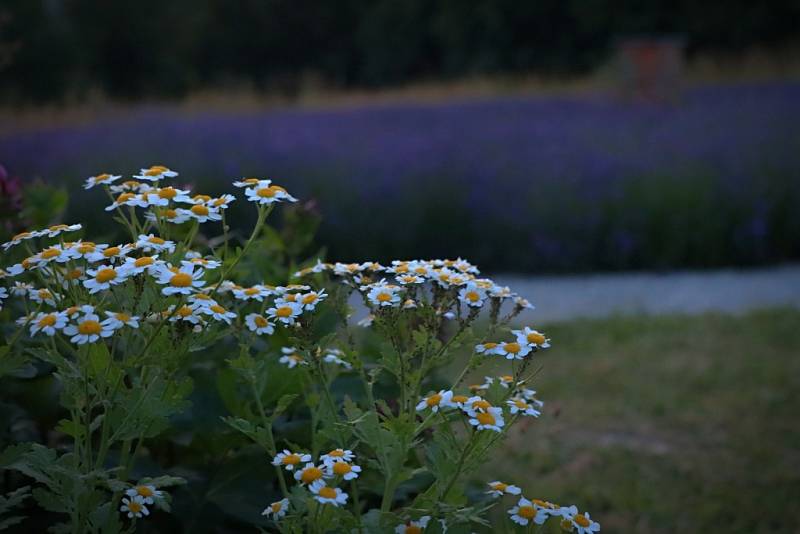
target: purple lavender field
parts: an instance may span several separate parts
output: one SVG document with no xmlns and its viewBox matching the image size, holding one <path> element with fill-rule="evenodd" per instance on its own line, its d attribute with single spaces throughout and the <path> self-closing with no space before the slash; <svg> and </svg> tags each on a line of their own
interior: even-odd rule
<svg viewBox="0 0 800 534">
<path fill-rule="evenodd" d="M 241 176 L 269 176 L 303 199 L 315 199 L 324 218 L 319 241 L 329 246 L 329 256 L 341 260 L 422 256 L 464 256 L 488 269 L 512 265 L 521 271 L 576 271 L 596 269 L 671 268 L 765 263 L 800 258 L 800 83 L 700 87 L 690 91 L 675 105 L 630 104 L 599 97 L 520 97 L 450 103 L 368 106 L 356 109 L 266 111 L 252 114 L 186 113 L 161 108 L 146 108 L 97 123 L 8 134 L 0 138 L 0 162 L 15 175 L 68 184 L 81 211 L 105 198 L 77 190 L 84 177 L 101 172 L 129 173 L 149 164 L 162 163 L 182 172 L 178 182 L 191 182 L 213 193 L 230 189 L 229 182 Z"/>
</svg>

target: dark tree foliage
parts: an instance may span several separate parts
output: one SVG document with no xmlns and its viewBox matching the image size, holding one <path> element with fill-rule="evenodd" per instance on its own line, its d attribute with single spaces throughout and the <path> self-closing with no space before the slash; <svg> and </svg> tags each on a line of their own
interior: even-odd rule
<svg viewBox="0 0 800 534">
<path fill-rule="evenodd" d="M 336 87 L 373 87 L 423 79 L 446 79 L 472 75 L 523 72 L 566 74 L 585 72 L 609 57 L 615 38 L 627 35 L 677 33 L 686 37 L 690 53 L 713 50 L 738 50 L 754 45 L 777 46 L 797 38 L 800 0 L 754 2 L 747 0 L 645 0 L 370 0 L 114 0 L 1 0 L 0 5 L 0 97 L 31 101 L 56 100 L 98 88 L 117 98 L 176 97 L 195 89 L 230 83 L 249 83 L 258 88 L 293 94 L 308 76 L 315 76 Z"/>
</svg>

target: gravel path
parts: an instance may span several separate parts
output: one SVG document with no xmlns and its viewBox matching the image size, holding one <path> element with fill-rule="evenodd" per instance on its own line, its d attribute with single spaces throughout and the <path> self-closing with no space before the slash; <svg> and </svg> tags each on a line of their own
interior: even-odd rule
<svg viewBox="0 0 800 534">
<path fill-rule="evenodd" d="M 763 269 L 672 272 L 663 274 L 643 273 L 628 273 L 575 276 L 553 276 L 541 277 L 498 275 L 493 277 L 497 282 L 510 287 L 536 305 L 536 309 L 522 315 L 527 319 L 539 322 L 566 320 L 581 317 L 601 317 L 617 314 L 640 314 L 698 313 L 716 311 L 738 314 L 759 308 L 783 306 L 800 307 L 800 263 Z"/>
</svg>

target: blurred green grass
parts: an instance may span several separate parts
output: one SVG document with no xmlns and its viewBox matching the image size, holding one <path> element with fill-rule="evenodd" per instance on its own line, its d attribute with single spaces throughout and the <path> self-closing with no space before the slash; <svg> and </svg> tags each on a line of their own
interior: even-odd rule
<svg viewBox="0 0 800 534">
<path fill-rule="evenodd" d="M 781 309 L 756 312 L 739 317 L 721 315 L 611 318 L 544 325 L 555 346 L 541 360 L 544 366 L 533 385 L 546 404 L 543 416 L 514 431 L 486 471 L 486 480 L 498 479 L 519 484 L 526 495 L 567 505 L 576 504 L 601 522 L 604 532 L 664 533 L 683 532 L 775 533 L 799 531 L 796 516 L 800 487 L 800 394 L 800 310 Z"/>
</svg>

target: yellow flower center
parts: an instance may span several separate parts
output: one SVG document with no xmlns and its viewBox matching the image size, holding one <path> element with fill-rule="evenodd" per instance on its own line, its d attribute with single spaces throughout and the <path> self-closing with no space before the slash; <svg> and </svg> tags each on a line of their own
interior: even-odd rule
<svg viewBox="0 0 800 534">
<path fill-rule="evenodd" d="M 138 182 L 133 180 L 123 181 L 123 186 L 124 186 L 130 189 L 134 189 L 138 188 L 141 184 Z"/>
<path fill-rule="evenodd" d="M 490 413 L 486 412 L 476 413 L 476 419 L 483 425 L 494 425 L 496 421 L 494 416 Z"/>
<path fill-rule="evenodd" d="M 103 251 L 103 253 L 104 257 L 109 258 L 114 256 L 120 253 L 121 250 L 120 247 L 110 247 Z"/>
<path fill-rule="evenodd" d="M 325 486 L 319 489 L 319 495 L 324 498 L 329 499 L 335 499 L 336 497 L 336 492 L 334 488 L 331 488 L 327 486 Z"/>
<path fill-rule="evenodd" d="M 468 291 L 465 296 L 470 302 L 476 302 L 480 300 L 480 296 L 477 292 L 473 291 Z"/>
<path fill-rule="evenodd" d="M 505 343 L 504 346 L 504 350 L 509 353 L 514 354 L 515 354 L 521 351 L 521 347 L 518 343 L 514 342 L 509 342 L 511 343 Z"/>
<path fill-rule="evenodd" d="M 78 330 L 80 334 L 88 335 L 97 334 L 101 334 L 102 328 L 99 322 L 94 320 L 86 320 L 78 325 Z"/>
<path fill-rule="evenodd" d="M 121 204 L 126 202 L 133 198 L 136 198 L 134 194 L 130 192 L 124 192 L 119 195 L 116 200 L 116 204 Z"/>
<path fill-rule="evenodd" d="M 58 248 L 52 247 L 45 250 L 41 253 L 41 257 L 44 259 L 50 259 L 59 256 L 61 252 Z"/>
<path fill-rule="evenodd" d="M 177 194 L 177 190 L 171 187 L 168 187 L 159 189 L 158 194 L 159 198 L 169 200 L 174 198 Z"/>
<path fill-rule="evenodd" d="M 38 326 L 44 328 L 44 327 L 53 326 L 56 322 L 56 316 L 51 314 L 43 317 L 38 321 Z"/>
<path fill-rule="evenodd" d="M 143 497 L 152 497 L 154 494 L 152 490 L 149 486 L 143 485 L 141 485 L 136 487 L 137 494 Z"/>
<path fill-rule="evenodd" d="M 211 197 L 208 195 L 201 194 L 197 194 L 193 196 L 193 200 L 203 202 L 207 202 L 211 200 Z"/>
<path fill-rule="evenodd" d="M 213 305 L 212 304 L 209 308 L 214 312 L 219 314 L 223 314 L 227 312 L 226 311 L 225 308 L 217 304 Z"/>
<path fill-rule="evenodd" d="M 178 272 L 170 278 L 169 284 L 174 287 L 187 287 L 191 286 L 192 282 L 192 278 L 188 273 Z"/>
<path fill-rule="evenodd" d="M 252 178 L 246 178 L 242 180 L 243 183 L 248 184 L 256 184 L 260 182 L 260 179 L 251 177 Z"/>
<path fill-rule="evenodd" d="M 224 198 L 217 198 L 219 199 L 215 199 L 212 204 L 213 204 L 214 207 L 218 207 L 222 206 L 226 204 L 226 199 Z"/>
<path fill-rule="evenodd" d="M 155 262 L 154 261 L 152 257 L 145 256 L 140 258 L 139 258 L 134 261 L 134 266 L 137 267 L 142 267 L 146 266 L 151 265 Z"/>
<path fill-rule="evenodd" d="M 486 410 L 491 407 L 491 404 L 487 401 L 483 399 L 482 399 L 475 401 L 472 403 L 472 407 L 476 409 L 479 409 Z"/>
<path fill-rule="evenodd" d="M 117 277 L 117 273 L 115 269 L 111 268 L 105 268 L 98 271 L 95 278 L 97 282 L 101 283 L 105 283 L 111 281 Z"/>
<path fill-rule="evenodd" d="M 166 209 L 164 213 L 167 218 L 171 219 L 176 218 L 178 214 L 176 210 L 172 209 Z"/>
<path fill-rule="evenodd" d="M 258 315 L 254 317 L 254 323 L 255 323 L 257 327 L 262 328 L 267 326 L 268 325 L 268 321 L 262 316 Z"/>
<path fill-rule="evenodd" d="M 574 518 L 573 519 L 574 522 L 581 527 L 585 528 L 589 527 L 591 523 L 587 517 L 586 519 L 586 516 L 582 514 L 576 514 Z"/>
<path fill-rule="evenodd" d="M 344 475 L 351 472 L 352 468 L 350 464 L 346 462 L 336 462 L 333 466 L 333 470 L 334 474 L 339 475 Z"/>
<path fill-rule="evenodd" d="M 77 251 L 81 254 L 85 254 L 93 252 L 96 248 L 96 247 L 95 243 L 85 242 L 83 243 L 77 247 Z"/>
<path fill-rule="evenodd" d="M 137 502 L 132 500 L 127 506 L 130 511 L 135 514 L 138 513 L 142 511 L 143 505 Z"/>
<path fill-rule="evenodd" d="M 426 400 L 426 403 L 428 407 L 438 406 L 441 401 L 442 397 L 441 395 L 437 393 L 428 397 Z"/>
<path fill-rule="evenodd" d="M 12 237 L 12 241 L 15 241 L 28 238 L 32 235 L 31 232 L 22 232 Z"/>
<path fill-rule="evenodd" d="M 58 225 L 54 225 L 49 227 L 48 230 L 54 232 L 56 232 L 68 229 L 68 226 L 64 224 L 60 224 Z"/>
<path fill-rule="evenodd" d="M 259 188 L 256 192 L 259 197 L 264 198 L 271 198 L 275 196 L 280 190 L 280 189 L 275 186 L 270 186 L 263 188 Z"/>
<path fill-rule="evenodd" d="M 206 216 L 209 214 L 209 210 L 206 206 L 198 204 L 193 206 L 192 206 L 191 210 L 195 215 L 202 216 Z"/>
<path fill-rule="evenodd" d="M 309 294 L 304 296 L 302 300 L 303 305 L 304 304 L 311 304 L 315 302 L 318 298 L 317 294 L 313 293 Z"/>
<path fill-rule="evenodd" d="M 422 532 L 422 528 L 416 525 L 407 525 L 405 528 L 405 534 L 421 534 Z"/>
<path fill-rule="evenodd" d="M 21 263 L 23 269 L 27 269 L 30 268 L 32 258 L 28 257 L 30 258 L 25 258 Z"/>
<path fill-rule="evenodd" d="M 115 318 L 119 321 L 124 322 L 128 322 L 131 320 L 131 316 L 125 313 L 120 312 L 115 314 Z"/>
<path fill-rule="evenodd" d="M 45 300 L 53 298 L 51 292 L 47 289 L 40 289 L 39 288 L 38 293 L 39 298 Z"/>
<path fill-rule="evenodd" d="M 163 173 L 168 171 L 169 169 L 163 166 L 157 165 L 153 166 L 152 166 L 143 174 L 146 176 L 157 176 L 163 174 Z"/>
<path fill-rule="evenodd" d="M 415 268 L 415 272 L 420 275 L 421 275 L 425 274 L 427 270 L 425 267 L 420 266 Z"/>
<path fill-rule="evenodd" d="M 458 403 L 463 403 L 467 401 L 468 397 L 461 395 L 456 395 L 452 397 L 452 401 Z"/>
<path fill-rule="evenodd" d="M 492 489 L 503 492 L 507 489 L 508 485 L 504 483 L 500 482 L 499 482 L 492 485 Z"/>
<path fill-rule="evenodd" d="M 376 297 L 376 299 L 380 302 L 386 302 L 391 301 L 392 296 L 388 293 L 379 293 Z"/>
<path fill-rule="evenodd" d="M 276 309 L 276 316 L 284 318 L 289 317 L 292 315 L 293 309 L 287 306 L 283 306 Z"/>
<path fill-rule="evenodd" d="M 149 238 L 148 237 L 148 242 L 152 244 L 156 244 L 161 245 L 165 244 L 165 240 L 161 238 L 154 236 Z"/>
<path fill-rule="evenodd" d="M 111 177 L 109 174 L 105 173 L 95 176 L 95 182 L 98 183 L 106 181 Z"/>
<path fill-rule="evenodd" d="M 310 484 L 319 479 L 322 478 L 323 474 L 322 470 L 317 467 L 309 467 L 304 469 L 301 475 L 301 479 L 303 483 Z"/>
<path fill-rule="evenodd" d="M 531 333 L 527 334 L 527 341 L 530 343 L 539 345 L 544 343 L 546 339 L 545 336 L 539 333 L 533 332 L 535 333 Z"/>
<path fill-rule="evenodd" d="M 270 505 L 273 513 L 277 513 L 282 509 L 282 505 L 281 502 L 275 502 Z"/>
<path fill-rule="evenodd" d="M 182 317 L 186 317 L 191 316 L 193 312 L 191 308 L 187 306 L 182 306 L 177 312 L 178 315 Z"/>
<path fill-rule="evenodd" d="M 520 399 L 515 399 L 514 402 L 517 408 L 522 409 L 527 409 L 528 405 L 524 400 Z"/>
<path fill-rule="evenodd" d="M 335 457 L 344 457 L 345 454 L 343 449 L 336 449 L 331 451 L 328 454 L 328 456 Z"/>
<path fill-rule="evenodd" d="M 212 298 L 207 295 L 200 293 L 194 295 L 194 299 L 197 300 L 212 300 L 210 299 Z"/>
<path fill-rule="evenodd" d="M 79 278 L 83 273 L 83 271 L 79 268 L 75 268 L 66 274 L 67 279 L 72 280 Z"/>
<path fill-rule="evenodd" d="M 254 295 L 259 293 L 260 290 L 259 289 L 255 287 L 253 287 L 246 289 L 244 292 L 245 295 L 250 296 Z"/>
<path fill-rule="evenodd" d="M 297 454 L 289 454 L 285 456 L 284 456 L 281 462 L 285 465 L 294 465 L 298 464 L 301 460 L 301 457 Z"/>
<path fill-rule="evenodd" d="M 535 517 L 537 513 L 535 507 L 525 505 L 527 506 L 520 506 L 518 512 L 519 516 L 530 520 Z"/>
</svg>

